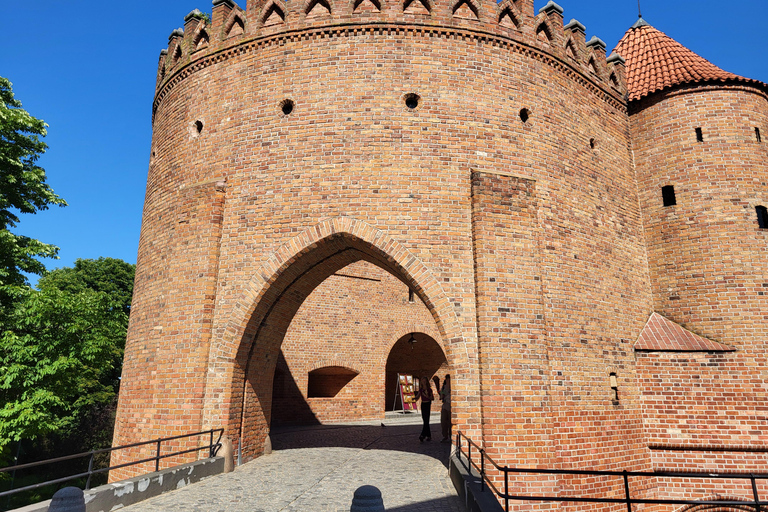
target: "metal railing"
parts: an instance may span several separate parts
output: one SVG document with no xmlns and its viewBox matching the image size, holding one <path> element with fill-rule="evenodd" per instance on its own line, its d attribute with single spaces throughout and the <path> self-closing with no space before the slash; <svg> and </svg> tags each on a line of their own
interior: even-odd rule
<svg viewBox="0 0 768 512">
<path fill-rule="evenodd" d="M 757 512 L 768 510 L 768 500 L 761 501 L 758 493 L 757 480 L 768 480 L 768 474 L 738 473 L 723 474 L 696 472 L 662 472 L 616 471 L 566 470 L 518 468 L 498 465 L 483 449 L 462 433 L 458 431 L 455 442 L 457 453 L 467 459 L 469 473 L 474 468 L 480 476 L 481 493 L 489 488 L 503 501 L 505 510 L 509 512 L 509 501 L 561 502 L 617 504 L 625 504 L 628 512 L 632 512 L 632 504 L 681 505 L 697 505 L 742 508 L 751 507 Z M 630 491 L 630 478 L 676 478 L 694 480 L 748 480 L 752 491 L 752 499 L 735 500 L 719 499 L 702 500 L 633 498 Z M 521 475 L 554 475 L 591 476 L 620 478 L 623 482 L 623 498 L 606 498 L 583 496 L 554 496 L 510 494 L 509 485 L 510 474 Z M 486 461 L 497 471 L 503 475 L 504 491 L 500 491 L 488 475 Z M 479 455 L 479 463 L 475 460 Z M 466 441 L 463 446 L 462 439 Z"/>
<path fill-rule="evenodd" d="M 223 428 L 169 437 L 87 452 L 29 463 L 0 468 L 0 473 L 7 473 L 68 461 L 89 457 L 88 470 L 64 477 L 33 484 L 18 488 L 0 492 L 0 498 L 50 485 L 58 484 L 80 478 L 87 477 L 85 486 L 86 490 L 90 489 L 92 476 L 112 470 L 155 461 L 155 471 L 160 471 L 160 460 L 172 457 L 200 451 L 207 450 L 209 457 L 214 457 L 221 446 L 221 438 L 224 432 Z M 103 468 L 94 469 L 94 460 L 97 455 L 125 449 L 140 447 L 155 444 L 155 456 Z M 205 435 L 209 436 L 207 445 L 203 445 L 199 447 L 166 453 L 162 453 L 162 444 L 172 441 Z M 214 434 L 219 435 L 214 443 Z"/>
</svg>

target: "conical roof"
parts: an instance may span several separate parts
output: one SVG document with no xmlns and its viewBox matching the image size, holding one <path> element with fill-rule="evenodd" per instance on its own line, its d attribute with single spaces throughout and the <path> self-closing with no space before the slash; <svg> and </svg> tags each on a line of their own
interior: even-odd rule
<svg viewBox="0 0 768 512">
<path fill-rule="evenodd" d="M 741 81 L 765 86 L 762 82 L 742 77 L 725 71 L 693 52 L 640 18 L 622 37 L 614 51 L 626 59 L 626 77 L 629 100 L 637 100 L 657 91 L 683 84 L 708 82 Z"/>
</svg>

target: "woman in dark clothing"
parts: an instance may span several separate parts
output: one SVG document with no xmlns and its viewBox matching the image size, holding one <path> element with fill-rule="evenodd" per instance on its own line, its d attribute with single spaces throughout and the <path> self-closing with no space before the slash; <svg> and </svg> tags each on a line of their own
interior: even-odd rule
<svg viewBox="0 0 768 512">
<path fill-rule="evenodd" d="M 426 439 L 427 441 L 431 441 L 431 431 L 429 421 L 430 420 L 431 406 L 434 396 L 429 381 L 426 377 L 421 377 L 420 382 L 419 391 L 414 393 L 414 399 L 421 399 L 421 410 L 423 422 L 423 428 L 418 440 L 422 442 Z"/>
</svg>

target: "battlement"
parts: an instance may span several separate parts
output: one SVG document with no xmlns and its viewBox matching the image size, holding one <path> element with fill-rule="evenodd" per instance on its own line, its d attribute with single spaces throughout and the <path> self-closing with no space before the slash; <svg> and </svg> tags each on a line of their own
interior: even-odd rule
<svg viewBox="0 0 768 512">
<path fill-rule="evenodd" d="M 564 25 L 563 9 L 552 0 L 535 14 L 532 0 L 507 0 L 497 3 L 493 0 L 299 0 L 286 2 L 282 0 L 253 0 L 245 10 L 231 0 L 214 0 L 210 18 L 196 9 L 184 17 L 184 27 L 173 30 L 169 37 L 168 48 L 161 51 L 158 65 L 157 92 L 176 74 L 189 65 L 236 47 L 281 36 L 297 37 L 301 32 L 310 33 L 319 30 L 357 30 L 367 27 L 384 30 L 412 27 L 446 36 L 456 33 L 475 36 L 493 44 L 513 43 L 549 62 L 549 57 L 580 74 L 583 78 L 622 101 L 626 94 L 624 60 L 619 58 L 606 59 L 605 43 L 596 36 L 586 42 L 586 27 L 574 19 Z"/>
</svg>

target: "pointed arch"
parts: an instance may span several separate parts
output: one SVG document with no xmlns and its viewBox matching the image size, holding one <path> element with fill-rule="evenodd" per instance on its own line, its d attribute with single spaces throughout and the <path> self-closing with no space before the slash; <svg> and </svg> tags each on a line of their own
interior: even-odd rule
<svg viewBox="0 0 768 512">
<path fill-rule="evenodd" d="M 458 0 L 455 4 L 452 11 L 453 16 L 458 18 L 471 19 L 475 19 L 475 20 L 479 18 L 479 11 L 477 6 L 470 0 Z"/>
<path fill-rule="evenodd" d="M 596 76 L 598 76 L 598 70 L 594 56 L 590 56 L 587 66 L 588 71 L 592 74 Z"/>
<path fill-rule="evenodd" d="M 223 31 L 225 39 L 231 37 L 243 34 L 245 31 L 245 21 L 243 17 L 242 12 L 237 9 L 233 9 L 230 13 L 225 22 Z"/>
<path fill-rule="evenodd" d="M 172 54 L 172 65 L 175 65 L 183 56 L 183 52 L 180 39 L 176 39 L 176 44 Z"/>
<path fill-rule="evenodd" d="M 243 445 L 247 458 L 260 455 L 269 429 L 272 377 L 282 338 L 298 308 L 312 290 L 332 273 L 355 261 L 366 260 L 393 274 L 414 290 L 435 319 L 435 325 L 444 342 L 449 362 L 454 371 L 461 375 L 464 384 L 457 393 L 476 396 L 477 369 L 469 345 L 465 342 L 461 325 L 451 302 L 431 270 L 423 264 L 417 256 L 385 232 L 357 219 L 337 217 L 328 219 L 308 228 L 279 247 L 259 266 L 228 313 L 229 320 L 218 329 L 211 346 L 204 396 L 204 424 L 222 424 L 237 440 L 243 432 Z"/>
<path fill-rule="evenodd" d="M 193 37 L 193 52 L 204 48 L 208 46 L 210 39 L 207 31 L 205 27 L 205 23 L 203 22 L 198 25 L 198 26 Z"/>
<path fill-rule="evenodd" d="M 578 60 L 576 49 L 572 39 L 570 38 L 569 37 L 565 45 L 565 50 L 566 56 L 567 56 L 575 60 Z"/>
<path fill-rule="evenodd" d="M 326 0 L 309 0 L 305 6 L 304 13 L 307 18 L 320 17 L 330 16 L 332 13 L 331 4 Z"/>
<path fill-rule="evenodd" d="M 403 12 L 409 14 L 418 14 L 431 15 L 432 7 L 429 0 L 405 0 L 403 7 Z"/>
<path fill-rule="evenodd" d="M 367 11 L 370 12 L 381 12 L 381 4 L 380 0 L 355 0 L 353 7 L 353 13 L 359 13 Z"/>
<path fill-rule="evenodd" d="M 518 18 L 510 7 L 505 7 L 502 11 L 498 19 L 498 23 L 503 26 L 506 26 L 511 28 L 518 29 L 520 24 Z"/>
<path fill-rule="evenodd" d="M 272 0 L 271 2 L 267 3 L 260 17 L 260 23 L 264 26 L 271 26 L 285 23 L 285 9 L 278 0 Z"/>
<path fill-rule="evenodd" d="M 619 82 L 617 76 L 615 72 L 612 72 L 610 75 L 609 79 L 613 87 L 619 87 Z"/>
<path fill-rule="evenodd" d="M 515 29 L 519 29 L 521 26 L 523 18 L 522 14 L 518 5 L 514 0 L 504 0 L 497 4 L 497 21 L 500 25 Z"/>
<path fill-rule="evenodd" d="M 543 42 L 549 44 L 552 40 L 552 32 L 547 23 L 543 22 L 537 26 L 535 33 L 537 39 Z"/>
</svg>

